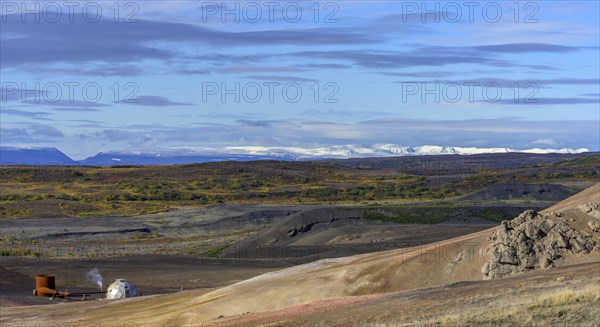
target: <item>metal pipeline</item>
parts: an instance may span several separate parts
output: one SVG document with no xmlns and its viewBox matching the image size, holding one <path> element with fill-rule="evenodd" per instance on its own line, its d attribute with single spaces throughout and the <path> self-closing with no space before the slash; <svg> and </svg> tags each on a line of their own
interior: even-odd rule
<svg viewBox="0 0 600 327">
<path fill-rule="evenodd" d="M 60 297 L 67 298 L 73 296 L 81 296 L 85 299 L 86 295 L 99 294 L 106 294 L 106 291 L 79 292 L 65 292 L 56 290 L 55 283 L 55 276 L 51 275 L 36 275 L 36 287 L 34 291 L 33 290 L 34 295 L 42 297 L 46 296 L 51 298 Z"/>
</svg>

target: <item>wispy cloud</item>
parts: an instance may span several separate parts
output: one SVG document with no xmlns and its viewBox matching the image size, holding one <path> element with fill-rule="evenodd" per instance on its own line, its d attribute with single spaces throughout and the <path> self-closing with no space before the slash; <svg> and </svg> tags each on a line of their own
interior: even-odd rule
<svg viewBox="0 0 600 327">
<path fill-rule="evenodd" d="M 133 105 L 151 107 L 157 107 L 178 106 L 190 106 L 194 104 L 188 103 L 178 102 L 172 101 L 165 97 L 159 96 L 140 96 L 130 100 L 126 103 Z"/>
<path fill-rule="evenodd" d="M 245 126 L 254 127 L 261 127 L 266 128 L 271 127 L 272 124 L 280 121 L 272 120 L 239 120 L 237 121 Z"/>
<path fill-rule="evenodd" d="M 77 107 L 73 107 L 71 108 L 54 108 L 52 109 L 56 111 L 71 112 L 97 112 L 101 111 L 101 110 L 93 108 L 89 108 L 81 107 L 82 108 Z"/>
<path fill-rule="evenodd" d="M 579 51 L 582 48 L 578 47 L 567 46 L 554 44 L 540 43 L 515 43 L 511 44 L 485 45 L 479 46 L 475 46 L 471 48 L 481 51 L 496 53 L 537 53 L 541 52 L 554 53 L 566 53 Z"/>
<path fill-rule="evenodd" d="M 457 80 L 444 79 L 430 80 L 421 80 L 418 82 L 432 84 L 436 83 L 445 84 L 454 83 L 461 85 L 485 86 L 490 84 L 497 85 L 504 88 L 525 87 L 527 84 L 532 83 L 539 88 L 560 85 L 572 86 L 589 85 L 596 85 L 600 84 L 600 79 L 564 78 L 555 78 L 551 79 L 539 78 L 534 78 L 534 77 L 521 80 L 501 78 L 486 77 L 484 78 L 463 79 Z M 402 74 L 388 73 L 383 74 L 394 76 L 402 76 Z M 402 83 L 408 81 L 399 81 L 396 83 Z M 407 77 L 412 77 L 409 73 Z M 417 78 L 421 76 L 413 76 Z"/>
<path fill-rule="evenodd" d="M 43 112 L 33 112 L 20 110 L 12 109 L 2 109 L 1 111 L 0 109 L 0 113 L 5 114 L 19 116 L 33 118 L 45 118 L 52 115 L 51 113 Z"/>
<path fill-rule="evenodd" d="M 18 38 L 3 38 L 3 50 L 0 56 L 4 67 L 56 63 L 99 63 L 109 64 L 131 62 L 136 63 L 145 60 L 165 60 L 174 58 L 179 54 L 171 47 L 161 48 L 157 43 L 163 42 L 178 43 L 191 42 L 199 45 L 218 46 L 279 45 L 285 44 L 292 45 L 370 44 L 380 41 L 358 31 L 351 31 L 334 27 L 330 28 L 279 29 L 242 32 L 221 31 L 190 24 L 141 20 L 133 24 L 115 24 L 112 20 L 102 19 L 94 24 L 84 21 L 81 15 L 75 15 L 75 21 L 71 23 L 67 20 L 61 20 L 55 23 L 43 20 L 35 24 L 23 24 L 14 17 L 0 17 L 3 21 L 2 35 L 20 35 Z M 106 71 L 109 76 L 119 71 L 106 67 L 96 73 Z M 79 71 L 87 74 L 93 70 L 85 69 Z M 128 71 L 131 75 L 137 71 Z"/>
<path fill-rule="evenodd" d="M 245 76 L 246 79 L 256 80 L 267 81 L 271 81 L 292 82 L 314 82 L 319 81 L 315 79 L 293 76 L 286 76 L 264 75 L 248 75 L 250 76 Z"/>
<path fill-rule="evenodd" d="M 324 59 L 350 62 L 359 67 L 374 68 L 384 68 L 388 69 L 391 67 L 400 68 L 404 67 L 435 66 L 442 66 L 460 64 L 473 64 L 498 67 L 512 66 L 515 64 L 507 60 L 499 59 L 480 53 L 445 53 L 441 51 L 423 51 L 399 52 L 385 51 L 387 52 L 365 50 L 339 51 L 310 51 L 291 53 L 290 55 L 298 57 Z"/>
<path fill-rule="evenodd" d="M 578 98 L 571 98 L 573 97 L 560 98 L 536 97 L 531 99 L 516 101 L 513 99 L 501 99 L 496 102 L 491 102 L 493 103 L 507 105 L 535 106 L 550 105 L 564 105 L 587 104 L 600 104 L 600 99 Z"/>
<path fill-rule="evenodd" d="M 55 138 L 64 137 L 64 134 L 54 127 L 42 124 L 20 124 L 23 126 L 17 127 L 4 127 L 0 128 L 0 135 L 4 142 L 20 142 L 24 141 L 29 142 L 44 142 L 48 140 L 45 138 Z"/>
</svg>

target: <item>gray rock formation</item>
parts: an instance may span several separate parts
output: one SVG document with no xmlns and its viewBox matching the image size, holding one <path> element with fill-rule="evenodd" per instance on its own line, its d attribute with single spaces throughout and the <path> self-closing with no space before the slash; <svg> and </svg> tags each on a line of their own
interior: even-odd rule
<svg viewBox="0 0 600 327">
<path fill-rule="evenodd" d="M 584 204 L 577 207 L 585 213 L 595 218 L 600 219 L 600 202 L 591 202 L 593 203 Z"/>
<path fill-rule="evenodd" d="M 588 226 L 592 229 L 593 232 L 600 232 L 600 202 L 595 202 L 587 204 L 581 205 L 578 208 L 585 213 L 594 218 L 588 222 Z"/>
<path fill-rule="evenodd" d="M 564 256 L 576 253 L 588 254 L 592 251 L 597 251 L 596 243 L 591 236 L 580 232 L 560 218 L 563 214 L 550 213 L 543 216 L 529 209 L 511 221 L 504 221 L 496 229 L 490 238 L 491 244 L 486 253 L 487 262 L 482 269 L 483 279 L 492 279 L 504 277 L 520 272 L 535 269 L 554 267 L 556 261 Z M 598 206 L 592 208 L 589 212 L 584 210 L 588 214 L 598 212 Z"/>
</svg>

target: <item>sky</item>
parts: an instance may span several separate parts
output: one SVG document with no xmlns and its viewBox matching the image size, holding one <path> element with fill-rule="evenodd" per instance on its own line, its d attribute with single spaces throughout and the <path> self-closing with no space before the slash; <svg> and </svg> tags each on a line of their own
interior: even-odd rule
<svg viewBox="0 0 600 327">
<path fill-rule="evenodd" d="M 77 160 L 105 151 L 198 151 L 236 147 L 285 147 L 312 148 L 351 144 L 395 144 L 407 146 L 435 145 L 468 147 L 549 148 L 584 148 L 600 151 L 600 6 L 598 1 L 197 1 L 1 1 L 0 44 L 1 81 L 0 140 L 1 146 L 28 147 L 55 147 Z"/>
</svg>

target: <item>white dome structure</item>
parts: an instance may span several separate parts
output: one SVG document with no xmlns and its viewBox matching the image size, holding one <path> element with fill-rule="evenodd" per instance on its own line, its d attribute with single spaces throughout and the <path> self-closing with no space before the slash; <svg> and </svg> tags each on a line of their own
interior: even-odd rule
<svg viewBox="0 0 600 327">
<path fill-rule="evenodd" d="M 106 298 L 110 300 L 115 299 L 122 299 L 130 297 L 134 297 L 137 296 L 137 292 L 136 288 L 125 279 L 116 279 L 116 281 L 111 284 L 107 289 Z"/>
</svg>

